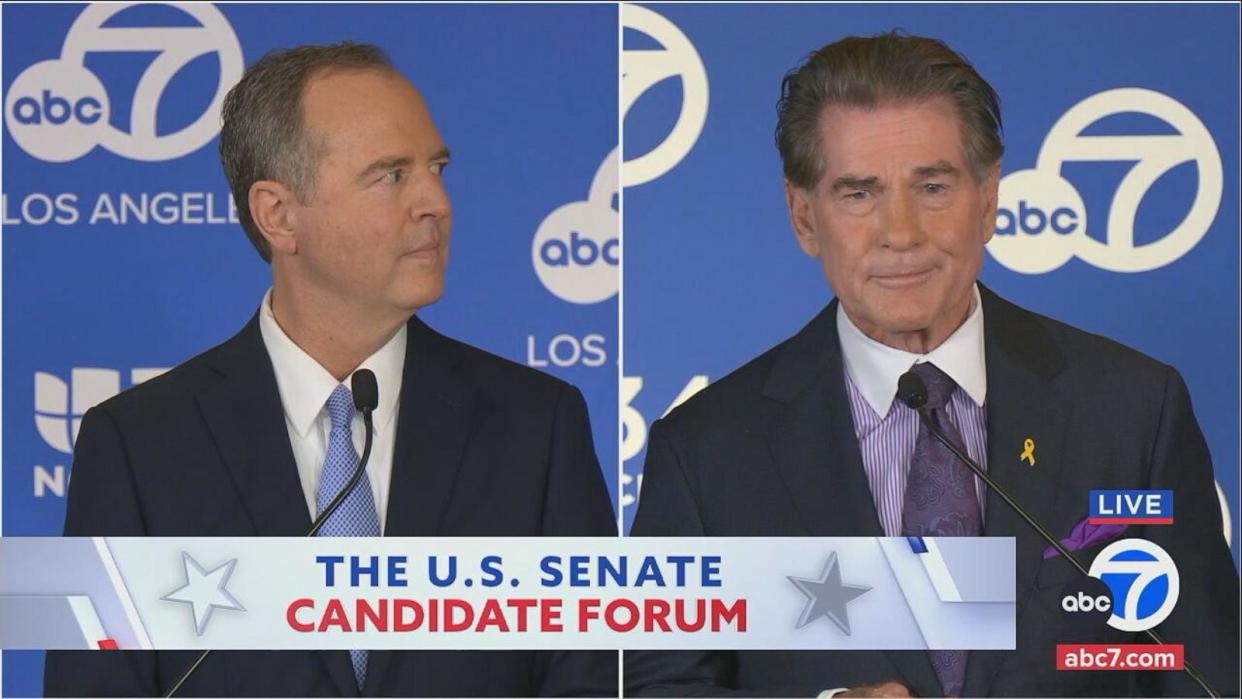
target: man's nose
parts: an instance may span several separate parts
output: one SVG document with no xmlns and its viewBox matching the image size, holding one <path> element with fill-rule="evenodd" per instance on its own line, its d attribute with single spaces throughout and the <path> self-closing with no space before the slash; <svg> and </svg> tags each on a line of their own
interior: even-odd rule
<svg viewBox="0 0 1242 699">
<path fill-rule="evenodd" d="M 421 175 L 412 190 L 411 217 L 417 220 L 424 217 L 439 218 L 445 218 L 451 215 L 452 208 L 451 201 L 444 183 L 442 176 L 431 172 L 427 172 Z"/>
<path fill-rule="evenodd" d="M 893 190 L 886 198 L 882 206 L 880 226 L 880 243 L 885 247 L 902 250 L 917 246 L 923 242 L 924 235 L 921 225 L 917 202 L 909 192 Z"/>
</svg>

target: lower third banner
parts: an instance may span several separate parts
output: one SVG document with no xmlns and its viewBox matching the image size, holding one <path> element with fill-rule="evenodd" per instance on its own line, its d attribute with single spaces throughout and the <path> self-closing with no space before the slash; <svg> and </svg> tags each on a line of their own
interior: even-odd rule
<svg viewBox="0 0 1242 699">
<path fill-rule="evenodd" d="M 547 649 L 1011 649 L 1015 647 L 1014 539 L 1010 538 L 435 538 L 39 538 L 0 539 L 0 647 L 64 649 L 401 649 L 458 650 Z"/>
</svg>

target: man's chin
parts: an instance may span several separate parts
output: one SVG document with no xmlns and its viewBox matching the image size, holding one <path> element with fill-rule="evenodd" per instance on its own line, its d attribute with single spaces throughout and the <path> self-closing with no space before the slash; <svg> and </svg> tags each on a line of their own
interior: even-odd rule
<svg viewBox="0 0 1242 699">
<path fill-rule="evenodd" d="M 412 314 L 439 301 L 443 297 L 444 287 L 442 283 L 437 283 L 418 287 L 401 294 L 396 301 L 396 305 Z"/>
<path fill-rule="evenodd" d="M 856 325 L 864 334 L 881 343 L 892 346 L 902 346 L 906 343 L 898 338 L 912 338 L 925 334 L 933 324 L 930 314 L 911 312 L 905 308 L 903 312 L 882 312 L 871 315 L 862 324 L 853 319 Z"/>
<path fill-rule="evenodd" d="M 875 310 L 870 319 L 874 326 L 886 333 L 894 334 L 899 333 L 903 334 L 919 332 L 926 329 L 932 325 L 934 320 L 934 314 L 928 310 L 909 303 L 888 304 Z"/>
</svg>

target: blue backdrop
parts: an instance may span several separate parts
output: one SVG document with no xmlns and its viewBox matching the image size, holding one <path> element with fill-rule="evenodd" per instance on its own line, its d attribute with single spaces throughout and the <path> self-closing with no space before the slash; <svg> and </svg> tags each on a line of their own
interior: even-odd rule
<svg viewBox="0 0 1242 699">
<path fill-rule="evenodd" d="M 772 140 L 781 78 L 811 51 L 846 35 L 870 35 L 896 28 L 940 38 L 970 59 L 1002 96 L 1006 146 L 1000 204 L 1025 223 L 1003 213 L 981 276 L 987 285 L 1021 305 L 1117 340 L 1177 367 L 1187 381 L 1228 507 L 1235 565 L 1238 557 L 1239 386 L 1238 7 L 1221 5 L 861 5 L 659 5 L 622 8 L 626 168 L 623 172 L 625 224 L 622 500 L 627 528 L 638 498 L 647 427 L 673 404 L 796 332 L 832 297 L 818 262 L 801 254 L 786 213 L 781 166 Z M 1095 136 L 1132 136 L 1110 143 Z"/>
<path fill-rule="evenodd" d="M 75 422 L 89 406 L 230 337 L 251 317 L 270 281 L 270 273 L 230 215 L 227 185 L 216 154 L 219 99 L 247 65 L 272 48 L 349 39 L 386 47 L 398 68 L 420 88 L 455 159 L 446 176 L 456 215 L 446 296 L 420 315 L 440 331 L 514 360 L 538 367 L 579 385 L 588 400 L 597 452 L 610 489 L 617 488 L 617 171 L 617 8 L 613 6 L 262 6 L 61 6 L 3 7 L 4 138 L 3 143 L 3 534 L 56 535 L 61 531 Z M 5 696 L 39 694 L 42 653 L 6 653 L 2 688 Z"/>
</svg>

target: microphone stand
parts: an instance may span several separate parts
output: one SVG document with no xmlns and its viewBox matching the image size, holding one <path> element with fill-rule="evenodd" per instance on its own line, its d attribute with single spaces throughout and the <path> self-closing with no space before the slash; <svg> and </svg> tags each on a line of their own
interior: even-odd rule
<svg viewBox="0 0 1242 699">
<path fill-rule="evenodd" d="M 927 399 L 926 388 L 921 379 L 911 372 L 907 372 L 899 383 L 899 398 L 909 407 L 916 410 L 922 422 L 933 436 L 960 460 L 1034 530 L 1046 542 L 1053 547 L 1073 565 L 1083 576 L 1090 577 L 1088 569 L 1058 540 L 1053 536 L 1022 507 L 976 463 L 956 445 L 936 426 L 925 404 Z M 1183 671 L 1206 692 L 1209 697 L 1218 698 L 1219 694 L 1187 659 L 1183 657 Z M 1153 628 L 1142 632 L 1157 645 L 1168 644 Z"/>
<path fill-rule="evenodd" d="M 303 536 L 313 538 L 341 505 L 364 475 L 366 466 L 372 449 L 373 433 L 373 420 L 372 413 L 378 402 L 378 393 L 376 380 L 371 370 L 361 369 L 353 374 L 351 383 L 355 406 L 362 414 L 365 427 L 364 448 L 357 467 L 346 484 L 321 512 Z M 208 656 L 213 651 L 204 649 L 163 695 L 166 699 L 174 696 Z"/>
</svg>

